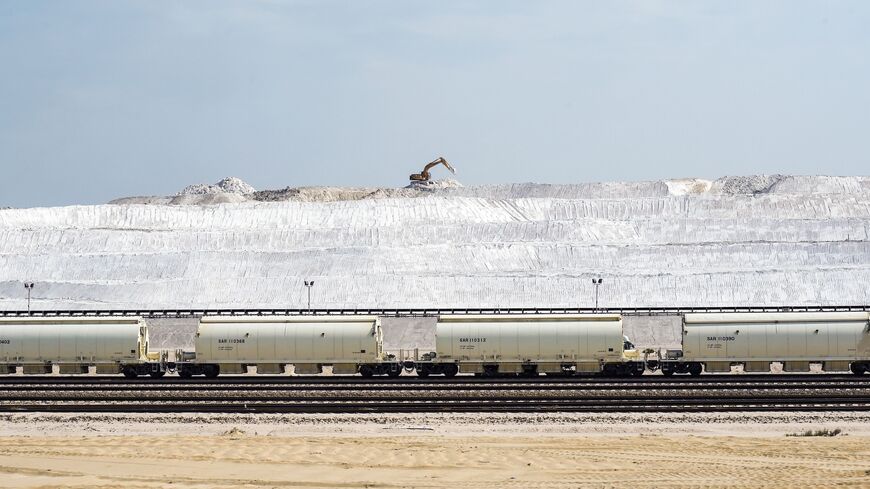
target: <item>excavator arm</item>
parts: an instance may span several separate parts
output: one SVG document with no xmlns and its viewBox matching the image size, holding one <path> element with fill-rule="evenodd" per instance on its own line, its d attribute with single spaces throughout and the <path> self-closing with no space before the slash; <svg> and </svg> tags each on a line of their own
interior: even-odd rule
<svg viewBox="0 0 870 489">
<path fill-rule="evenodd" d="M 455 169 L 442 157 L 440 157 L 435 160 L 427 164 L 424 168 L 421 173 L 415 174 L 410 175 L 410 181 L 428 181 L 432 178 L 429 170 L 442 163 L 451 173 L 456 173 Z"/>
</svg>

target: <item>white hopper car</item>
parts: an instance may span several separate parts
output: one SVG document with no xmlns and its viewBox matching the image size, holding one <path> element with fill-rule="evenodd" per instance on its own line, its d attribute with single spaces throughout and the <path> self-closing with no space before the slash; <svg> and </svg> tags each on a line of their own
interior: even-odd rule
<svg viewBox="0 0 870 489">
<path fill-rule="evenodd" d="M 61 374 L 87 374 L 92 366 L 98 374 L 112 374 L 123 373 L 129 377 L 146 374 L 159 377 L 165 373 L 164 364 L 159 358 L 148 358 L 148 329 L 140 318 L 91 318 L 0 318 L 0 374 L 14 374 L 20 366 L 24 374 L 50 374 L 56 364 Z"/>
<path fill-rule="evenodd" d="M 858 375 L 870 370 L 870 313 L 862 312 L 808 313 L 754 313 L 684 314 L 682 325 L 682 352 L 675 352 L 653 366 L 661 369 L 664 374 L 687 373 L 699 376 L 703 369 L 709 372 L 730 372 L 732 366 L 742 365 L 745 372 L 769 372 L 771 362 L 781 362 L 786 372 L 808 372 L 811 364 L 820 364 L 825 371 L 851 371 Z"/>
<path fill-rule="evenodd" d="M 644 363 L 638 360 L 634 347 L 623 334 L 622 316 L 614 314 L 530 314 L 526 315 L 446 315 L 439 317 L 436 327 L 436 351 L 428 354 L 416 365 L 418 376 L 425 377 L 431 374 L 442 374 L 449 377 L 461 372 L 492 376 L 499 374 L 517 374 L 534 375 L 542 373 L 561 375 L 580 373 L 630 374 L 639 375 L 644 372 Z"/>
<path fill-rule="evenodd" d="M 374 316 L 317 316 L 217 317 L 204 316 L 200 320 L 195 341 L 195 352 L 177 355 L 181 360 L 174 365 L 180 376 L 204 375 L 213 378 L 222 373 L 246 373 L 249 366 L 256 366 L 258 373 L 278 374 L 284 372 L 287 365 L 294 365 L 296 374 L 320 374 L 324 366 L 331 366 L 334 374 L 360 374 L 365 377 L 385 374 L 398 377 L 403 367 L 392 357 L 384 354 L 382 332 L 379 318 Z"/>
</svg>

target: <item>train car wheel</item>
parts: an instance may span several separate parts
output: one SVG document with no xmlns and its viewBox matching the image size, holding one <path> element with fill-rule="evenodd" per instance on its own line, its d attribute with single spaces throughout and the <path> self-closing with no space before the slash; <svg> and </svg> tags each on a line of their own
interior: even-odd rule
<svg viewBox="0 0 870 489">
<path fill-rule="evenodd" d="M 665 368 L 661 369 L 662 374 L 667 377 L 673 376 L 675 372 L 671 369 L 663 369 Z"/>
<path fill-rule="evenodd" d="M 153 371 L 149 373 L 152 378 L 162 378 L 165 374 L 167 372 L 163 371 Z"/>
<path fill-rule="evenodd" d="M 702 365 L 698 363 L 693 363 L 688 367 L 688 371 L 691 376 L 700 376 L 702 372 Z"/>
<path fill-rule="evenodd" d="M 366 365 L 363 365 L 359 367 L 359 372 L 361 376 L 365 378 L 369 378 L 373 376 L 374 375 L 374 371 L 370 366 Z"/>
<path fill-rule="evenodd" d="M 416 372 L 417 370 L 417 376 L 423 378 L 428 377 L 430 373 L 428 368 L 422 367 L 417 367 Z"/>
<path fill-rule="evenodd" d="M 393 378 L 397 377 L 401 375 L 402 370 L 400 366 L 396 365 L 395 368 L 391 368 L 387 371 L 387 375 L 392 378 Z"/>
<path fill-rule="evenodd" d="M 867 371 L 867 367 L 865 364 L 855 363 L 851 363 L 850 368 L 851 372 L 856 375 L 862 375 Z"/>
<path fill-rule="evenodd" d="M 192 378 L 192 374 L 189 370 L 183 369 L 179 369 L 178 372 L 179 377 L 184 379 L 188 379 Z"/>
<path fill-rule="evenodd" d="M 125 366 L 122 371 L 123 375 L 127 378 L 136 378 L 138 375 L 135 369 L 135 368 L 129 366 Z"/>
<path fill-rule="evenodd" d="M 202 369 L 204 376 L 208 378 L 215 378 L 219 376 L 220 371 L 218 365 L 205 365 Z"/>
<path fill-rule="evenodd" d="M 454 364 L 450 365 L 446 365 L 443 370 L 443 373 L 445 377 L 451 378 L 456 376 L 458 372 L 458 366 Z"/>
<path fill-rule="evenodd" d="M 490 377 L 490 378 L 498 376 L 498 366 L 496 365 L 485 365 L 484 368 L 483 376 L 486 377 Z"/>
</svg>

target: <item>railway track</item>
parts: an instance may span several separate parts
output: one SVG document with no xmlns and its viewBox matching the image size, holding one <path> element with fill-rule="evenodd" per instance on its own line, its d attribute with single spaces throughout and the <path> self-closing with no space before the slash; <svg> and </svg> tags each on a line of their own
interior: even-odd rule
<svg viewBox="0 0 870 489">
<path fill-rule="evenodd" d="M 34 382 L 0 382 L 0 395 L 6 391 L 33 391 L 50 390 L 55 392 L 70 391 L 128 391 L 135 392 L 208 390 L 214 392 L 250 391 L 265 390 L 290 392 L 299 391 L 364 391 L 368 390 L 384 392 L 401 391 L 449 391 L 466 390 L 489 391 L 521 390 L 525 391 L 548 390 L 600 391 L 617 390 L 646 391 L 667 389 L 677 391 L 697 389 L 714 390 L 764 390 L 788 388 L 829 389 L 870 388 L 870 379 L 786 379 L 731 381 L 683 380 L 673 381 L 660 378 L 653 382 L 634 380 L 621 380 L 554 382 L 547 380 L 517 379 L 498 382 L 487 382 L 458 378 L 438 381 L 415 379 L 405 381 L 359 382 L 351 378 L 340 381 L 320 382 L 268 379 L 251 382 L 246 379 L 233 379 L 229 382 L 194 380 L 184 380 L 172 382 L 155 381 L 63 382 L 52 381 Z"/>
<path fill-rule="evenodd" d="M 660 376 L 621 379 L 601 378 L 514 378 L 484 379 L 462 376 L 451 379 L 420 379 L 413 377 L 362 379 L 358 377 L 254 377 L 242 376 L 203 380 L 195 379 L 125 379 L 117 377 L 9 377 L 0 379 L 0 412 L 116 412 L 162 413 L 177 412 L 229 413 L 281 413 L 442 412 L 529 412 L 550 411 L 597 412 L 689 412 L 790 410 L 795 411 L 862 411 L 870 409 L 870 378 L 829 375 L 751 375 L 664 378 Z"/>
<path fill-rule="evenodd" d="M 464 383 L 486 385 L 517 384 L 541 384 L 545 383 L 579 385 L 586 384 L 657 384 L 661 385 L 706 384 L 785 383 L 789 384 L 829 382 L 870 385 L 870 375 L 859 376 L 849 373 L 836 374 L 790 373 L 786 374 L 717 374 L 694 377 L 687 375 L 677 375 L 670 377 L 659 375 L 646 375 L 639 377 L 611 377 L 591 375 L 565 376 L 519 376 L 485 377 L 469 375 L 460 375 L 451 378 L 435 375 L 425 378 L 409 375 L 393 378 L 384 376 L 368 378 L 352 375 L 297 376 L 287 375 L 225 375 L 212 379 L 201 377 L 186 379 L 171 375 L 158 379 L 143 377 L 130 379 L 117 375 L 15 375 L 0 376 L 0 389 L 9 385 L 36 385 L 40 384 L 73 385 L 173 385 L 196 384 L 202 385 L 241 384 L 287 384 L 310 385 L 336 384 L 373 385 L 454 384 Z"/>
</svg>

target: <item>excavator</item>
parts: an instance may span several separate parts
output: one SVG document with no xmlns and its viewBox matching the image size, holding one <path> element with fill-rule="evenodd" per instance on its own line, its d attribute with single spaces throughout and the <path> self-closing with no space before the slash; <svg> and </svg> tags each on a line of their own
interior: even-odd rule
<svg viewBox="0 0 870 489">
<path fill-rule="evenodd" d="M 442 163 L 450 172 L 455 174 L 456 170 L 442 157 L 440 157 L 435 160 L 427 164 L 424 168 L 421 173 L 409 175 L 412 182 L 426 182 L 431 179 L 431 175 L 429 171 L 434 167 Z"/>
</svg>

